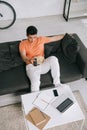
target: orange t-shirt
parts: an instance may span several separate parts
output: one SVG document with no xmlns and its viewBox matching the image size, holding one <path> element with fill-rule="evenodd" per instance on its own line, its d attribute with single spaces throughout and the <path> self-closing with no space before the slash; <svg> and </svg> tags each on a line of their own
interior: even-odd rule
<svg viewBox="0 0 87 130">
<path fill-rule="evenodd" d="M 44 56 L 44 44 L 50 42 L 51 41 L 49 37 L 43 37 L 45 36 L 42 37 L 41 35 L 40 37 L 36 37 L 38 38 L 32 43 L 30 43 L 27 39 L 22 41 L 21 42 L 19 45 L 19 51 L 21 52 L 25 50 L 26 52 L 26 56 L 30 58 L 30 59 L 35 57 L 36 56 Z M 30 63 L 25 63 L 28 64 Z"/>
</svg>

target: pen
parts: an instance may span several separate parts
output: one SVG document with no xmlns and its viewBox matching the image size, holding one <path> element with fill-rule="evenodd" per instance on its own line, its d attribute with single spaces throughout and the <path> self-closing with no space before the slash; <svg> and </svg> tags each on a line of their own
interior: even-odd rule
<svg viewBox="0 0 87 130">
<path fill-rule="evenodd" d="M 41 98 L 42 101 L 48 104 L 50 104 L 48 102 L 42 99 Z"/>
</svg>

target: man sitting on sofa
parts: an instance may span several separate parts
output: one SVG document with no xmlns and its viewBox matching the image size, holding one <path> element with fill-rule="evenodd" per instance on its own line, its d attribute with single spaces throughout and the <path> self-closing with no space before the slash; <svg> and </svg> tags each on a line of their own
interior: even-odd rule
<svg viewBox="0 0 87 130">
<path fill-rule="evenodd" d="M 53 83 L 56 87 L 60 85 L 61 85 L 60 80 L 60 70 L 58 60 L 55 56 L 51 56 L 45 59 L 44 58 L 44 45 L 45 43 L 49 43 L 54 41 L 61 40 L 64 36 L 65 35 L 51 36 L 53 37 L 37 36 L 38 29 L 34 26 L 29 26 L 26 30 L 27 39 L 22 41 L 21 42 L 19 45 L 19 49 L 21 56 L 23 60 L 26 64 L 26 71 L 27 75 L 29 78 L 31 82 L 31 89 L 32 93 L 34 91 L 39 91 L 40 87 L 40 75 L 43 74 L 47 73 L 50 69 L 51 70 L 51 74 L 53 79 Z"/>
</svg>

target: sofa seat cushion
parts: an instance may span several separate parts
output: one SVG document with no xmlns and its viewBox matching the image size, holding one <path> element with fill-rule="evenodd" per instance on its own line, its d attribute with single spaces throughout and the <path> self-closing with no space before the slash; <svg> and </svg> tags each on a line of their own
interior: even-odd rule
<svg viewBox="0 0 87 130">
<path fill-rule="evenodd" d="M 78 67 L 77 63 L 76 62 L 72 63 L 69 62 L 64 55 L 64 52 L 63 54 L 62 49 L 58 49 L 58 51 L 54 52 L 53 55 L 57 57 L 60 65 L 60 79 L 61 83 L 66 83 L 77 80 L 81 78 L 82 78 L 82 74 L 79 68 Z M 42 87 L 47 85 L 48 87 L 50 83 L 50 86 L 52 86 L 53 82 L 52 81 L 52 77 L 50 71 L 48 73 L 41 76 L 41 83 L 42 81 L 41 85 Z M 50 46 L 50 44 L 48 44 L 44 47 L 49 46 Z"/>
<path fill-rule="evenodd" d="M 65 64 L 67 65 L 62 64 L 65 66 L 62 67 L 61 65 L 60 70 L 60 76 L 61 74 L 60 79 L 61 83 L 66 83 L 74 81 L 82 78 L 83 77 L 79 69 L 78 70 L 78 66 L 74 63 L 70 65 L 68 64 L 69 65 Z M 62 69 L 61 70 L 61 68 L 62 68 Z"/>
<path fill-rule="evenodd" d="M 70 65 L 66 63 L 64 64 L 63 65 L 61 61 L 60 65 L 61 63 L 60 68 L 60 79 L 61 83 L 66 83 L 70 82 L 75 81 L 82 78 L 83 77 L 76 63 L 70 64 Z M 41 75 L 41 88 L 45 88 L 51 86 L 53 86 L 53 81 L 50 71 L 46 74 Z"/>
<path fill-rule="evenodd" d="M 40 87 L 43 88 L 49 87 L 53 86 L 53 81 L 50 70 L 48 73 L 44 74 L 41 75 L 41 83 Z"/>
<path fill-rule="evenodd" d="M 71 63 L 68 62 L 62 52 L 61 51 L 58 55 L 58 58 L 60 66 L 60 77 L 61 75 L 60 79 L 62 83 L 65 83 L 77 80 L 81 78 L 82 78 L 82 74 L 79 68 L 78 67 L 77 63 L 76 62 L 71 64 Z"/>
<path fill-rule="evenodd" d="M 25 90 L 23 91 L 27 90 L 30 91 L 29 85 L 29 81 L 26 75 L 25 71 L 25 67 L 23 66 L 17 66 L 19 67 L 12 68 L 12 69 L 1 72 L 0 73 L 0 95 L 8 94 L 18 92 L 21 90 Z"/>
<path fill-rule="evenodd" d="M 56 55 L 58 59 L 60 67 L 60 79 L 61 83 L 66 83 L 80 79 L 83 77 L 81 72 L 79 68 L 78 67 L 77 63 L 75 63 L 69 64 L 63 54 L 61 50 L 60 53 L 56 53 Z M 50 84 L 51 87 L 53 85 L 53 81 L 50 70 L 47 74 L 45 74 L 41 75 L 41 87 L 43 88 L 47 86 L 48 88 Z"/>
</svg>

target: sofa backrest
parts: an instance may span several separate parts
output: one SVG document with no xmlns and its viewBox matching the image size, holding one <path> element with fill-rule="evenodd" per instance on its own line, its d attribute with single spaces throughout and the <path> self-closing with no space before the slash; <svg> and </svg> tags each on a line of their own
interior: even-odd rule
<svg viewBox="0 0 87 130">
<path fill-rule="evenodd" d="M 16 41 L 12 41 L 8 42 L 0 43 L 0 72 L 6 70 L 7 70 L 14 67 L 19 66 L 21 64 L 23 64 L 23 62 L 20 56 L 19 51 L 19 46 L 20 40 Z"/>
</svg>

